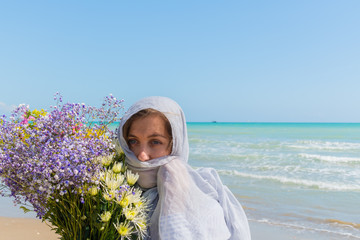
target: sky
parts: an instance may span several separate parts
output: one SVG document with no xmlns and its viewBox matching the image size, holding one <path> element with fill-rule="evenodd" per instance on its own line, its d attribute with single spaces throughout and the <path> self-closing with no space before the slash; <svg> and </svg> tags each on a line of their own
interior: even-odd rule
<svg viewBox="0 0 360 240">
<path fill-rule="evenodd" d="M 125 100 L 124 109 L 143 97 L 159 95 L 172 98 L 181 105 L 189 122 L 217 121 L 222 122 L 360 122 L 360 0 L 299 0 L 219 1 L 207 0 L 187 1 L 131 1 L 127 0 L 105 1 L 84 0 L 74 1 L 15 1 L 0 1 L 0 114 L 8 115 L 13 107 L 23 103 L 30 105 L 31 109 L 46 108 L 54 104 L 53 95 L 59 91 L 66 102 L 77 102 L 97 106 L 108 93 Z"/>
</svg>

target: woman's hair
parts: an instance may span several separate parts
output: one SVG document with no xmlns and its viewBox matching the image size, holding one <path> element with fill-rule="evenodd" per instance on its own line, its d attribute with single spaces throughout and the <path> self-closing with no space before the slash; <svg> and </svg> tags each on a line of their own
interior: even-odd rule
<svg viewBox="0 0 360 240">
<path fill-rule="evenodd" d="M 162 118 L 164 120 L 165 124 L 165 128 L 170 138 L 170 142 L 169 146 L 170 146 L 172 150 L 172 144 L 173 140 L 172 133 L 171 125 L 169 121 L 165 115 L 161 112 L 151 108 L 147 108 L 139 111 L 130 117 L 123 126 L 123 136 L 127 142 L 128 139 L 129 131 L 133 122 L 136 120 L 145 118 L 149 116 L 158 116 Z"/>
</svg>

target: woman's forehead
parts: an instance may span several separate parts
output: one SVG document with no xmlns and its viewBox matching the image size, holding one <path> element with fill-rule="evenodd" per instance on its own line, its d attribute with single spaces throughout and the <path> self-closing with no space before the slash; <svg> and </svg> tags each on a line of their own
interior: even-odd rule
<svg viewBox="0 0 360 240">
<path fill-rule="evenodd" d="M 164 135 L 165 132 L 166 134 L 166 123 L 164 119 L 161 116 L 157 115 L 150 115 L 145 117 L 134 120 L 131 125 L 129 131 L 129 135 L 132 134 L 138 133 L 157 134 Z"/>
</svg>

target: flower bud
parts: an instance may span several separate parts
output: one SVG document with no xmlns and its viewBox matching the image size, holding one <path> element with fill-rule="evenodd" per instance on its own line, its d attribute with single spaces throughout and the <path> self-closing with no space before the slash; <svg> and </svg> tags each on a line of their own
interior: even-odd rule
<svg viewBox="0 0 360 240">
<path fill-rule="evenodd" d="M 121 165 L 124 165 L 120 162 L 114 164 L 112 169 L 114 173 L 120 173 L 121 171 L 123 166 Z"/>
</svg>

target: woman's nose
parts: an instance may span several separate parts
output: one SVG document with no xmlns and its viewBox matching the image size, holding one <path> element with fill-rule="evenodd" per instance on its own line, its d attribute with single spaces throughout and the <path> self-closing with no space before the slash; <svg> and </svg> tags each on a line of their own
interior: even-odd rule
<svg viewBox="0 0 360 240">
<path fill-rule="evenodd" d="M 150 160 L 150 157 L 146 150 L 147 149 L 141 149 L 137 157 L 140 161 L 146 161 Z"/>
</svg>

